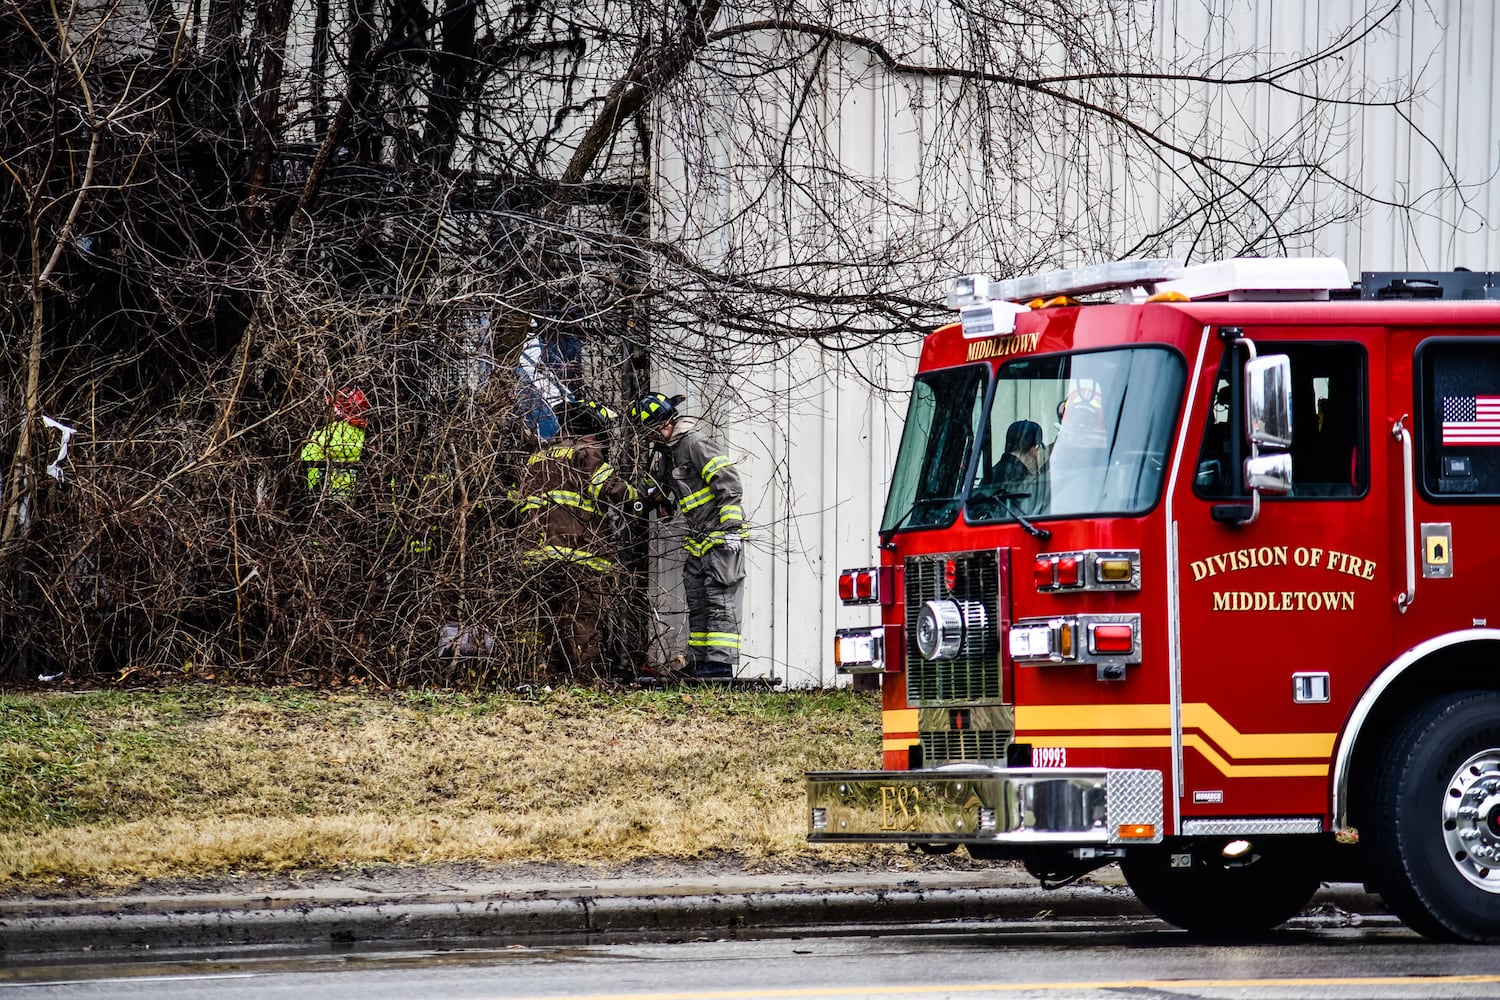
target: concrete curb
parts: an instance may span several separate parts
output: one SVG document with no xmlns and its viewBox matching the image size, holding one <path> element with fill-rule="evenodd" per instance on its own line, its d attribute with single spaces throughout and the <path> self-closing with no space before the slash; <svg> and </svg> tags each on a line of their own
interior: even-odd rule
<svg viewBox="0 0 1500 1000">
<path fill-rule="evenodd" d="M 709 934 L 961 921 L 1011 923 L 1033 927 L 1039 922 L 1149 918 L 1149 913 L 1123 887 L 1083 885 L 1057 891 L 1009 884 L 929 887 L 803 887 L 779 890 L 717 891 L 713 888 L 656 890 L 651 886 L 479 893 L 425 894 L 358 899 L 328 898 L 326 894 L 290 898 L 226 896 L 74 901 L 12 901 L 0 905 L 0 956 L 130 949 L 215 948 L 251 945 L 421 941 L 509 941 L 546 936 L 640 933 L 672 935 Z M 1317 927 L 1395 921 L 1384 914 L 1377 899 L 1347 886 L 1323 889 L 1298 923 Z"/>
</svg>

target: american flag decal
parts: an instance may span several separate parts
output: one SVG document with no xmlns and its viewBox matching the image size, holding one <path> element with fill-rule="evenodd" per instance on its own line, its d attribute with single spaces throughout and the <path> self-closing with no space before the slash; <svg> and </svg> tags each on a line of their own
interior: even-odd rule
<svg viewBox="0 0 1500 1000">
<path fill-rule="evenodd" d="M 1442 446 L 1500 445 L 1500 395 L 1481 395 L 1477 396 L 1450 396 L 1442 398 L 1441 442 Z"/>
</svg>

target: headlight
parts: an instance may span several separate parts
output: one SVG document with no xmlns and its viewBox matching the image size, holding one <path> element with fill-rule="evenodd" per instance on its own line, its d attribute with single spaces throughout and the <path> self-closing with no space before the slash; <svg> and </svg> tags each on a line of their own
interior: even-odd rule
<svg viewBox="0 0 1500 1000">
<path fill-rule="evenodd" d="M 884 627 L 837 629 L 834 644 L 834 655 L 836 670 L 841 673 L 878 672 L 884 670 Z"/>
<path fill-rule="evenodd" d="M 916 642 L 919 653 L 927 660 L 946 660 L 955 658 L 962 643 L 963 633 L 962 614 L 956 602 L 951 600 L 931 600 L 924 605 L 918 617 Z"/>
<path fill-rule="evenodd" d="M 916 645 L 919 653 L 927 660 L 952 660 L 965 651 L 971 655 L 982 651 L 985 647 L 990 625 L 983 602 L 943 599 L 927 601 L 919 614 L 916 626 Z"/>
</svg>

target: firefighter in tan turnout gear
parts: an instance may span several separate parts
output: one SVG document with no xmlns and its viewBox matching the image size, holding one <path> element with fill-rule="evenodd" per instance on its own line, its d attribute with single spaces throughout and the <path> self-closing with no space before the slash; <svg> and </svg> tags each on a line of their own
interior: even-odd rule
<svg viewBox="0 0 1500 1000">
<path fill-rule="evenodd" d="M 617 414 L 599 404 L 587 401 L 569 404 L 562 413 L 562 433 L 529 457 L 517 491 L 520 507 L 524 565 L 533 570 L 533 588 L 541 606 L 544 637 L 548 645 L 548 668 L 572 676 L 588 673 L 600 678 L 608 675 L 601 624 L 605 618 L 610 597 L 618 592 L 620 572 L 611 515 L 638 503 L 641 494 L 606 461 L 608 434 Z"/>
<path fill-rule="evenodd" d="M 675 499 L 685 521 L 684 587 L 689 616 L 688 670 L 693 677 L 704 679 L 731 679 L 738 663 L 741 640 L 741 619 L 745 573 L 744 541 L 748 535 L 742 503 L 742 484 L 731 458 L 688 417 L 681 416 L 678 408 L 686 398 L 654 392 L 646 394 L 630 412 L 632 420 L 647 429 L 660 453 L 657 480 Z"/>
</svg>

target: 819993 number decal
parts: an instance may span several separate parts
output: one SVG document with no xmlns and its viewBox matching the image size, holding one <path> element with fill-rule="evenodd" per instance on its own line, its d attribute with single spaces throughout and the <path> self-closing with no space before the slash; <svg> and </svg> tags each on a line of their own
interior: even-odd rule
<svg viewBox="0 0 1500 1000">
<path fill-rule="evenodd" d="M 1032 766 L 1040 768 L 1062 768 L 1067 766 L 1066 760 L 1067 752 L 1065 747 L 1035 747 L 1032 751 Z"/>
</svg>

